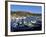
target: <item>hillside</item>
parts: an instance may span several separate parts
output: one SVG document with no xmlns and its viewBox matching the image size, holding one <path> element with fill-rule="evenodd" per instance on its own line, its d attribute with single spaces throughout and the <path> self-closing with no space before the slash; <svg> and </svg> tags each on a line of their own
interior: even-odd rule
<svg viewBox="0 0 46 37">
<path fill-rule="evenodd" d="M 14 16 L 18 17 L 21 16 L 19 17 L 26 16 L 41 16 L 41 14 L 33 14 L 32 12 L 20 11 L 12 12 L 11 10 L 11 15 Z"/>
</svg>

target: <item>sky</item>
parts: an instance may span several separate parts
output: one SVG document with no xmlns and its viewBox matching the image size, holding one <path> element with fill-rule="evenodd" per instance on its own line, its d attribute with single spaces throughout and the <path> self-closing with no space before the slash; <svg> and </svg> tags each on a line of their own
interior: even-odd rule
<svg viewBox="0 0 46 37">
<path fill-rule="evenodd" d="M 40 6 L 34 6 L 30 5 L 32 6 L 24 5 L 11 5 L 11 11 L 28 11 L 34 13 L 42 13 L 42 7 Z"/>
</svg>

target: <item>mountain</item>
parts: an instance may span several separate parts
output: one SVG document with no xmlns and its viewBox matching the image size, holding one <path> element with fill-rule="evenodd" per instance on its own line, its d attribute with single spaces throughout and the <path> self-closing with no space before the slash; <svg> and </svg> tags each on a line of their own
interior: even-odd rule
<svg viewBox="0 0 46 37">
<path fill-rule="evenodd" d="M 41 14 L 35 14 L 31 12 L 24 11 L 20 11 L 12 12 L 11 10 L 11 15 L 14 16 L 18 17 L 18 16 L 22 17 L 23 16 L 41 16 Z"/>
</svg>

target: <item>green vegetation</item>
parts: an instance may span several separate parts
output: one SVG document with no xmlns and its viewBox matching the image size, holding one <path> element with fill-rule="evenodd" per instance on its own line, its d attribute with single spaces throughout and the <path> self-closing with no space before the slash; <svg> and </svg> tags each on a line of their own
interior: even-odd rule
<svg viewBox="0 0 46 37">
<path fill-rule="evenodd" d="M 30 12 L 25 12 L 27 11 L 23 12 L 25 11 L 20 11 L 12 12 L 11 10 L 11 15 L 14 16 L 18 17 L 18 16 L 22 17 L 23 16 L 41 16 L 41 14 L 34 14 Z"/>
</svg>

